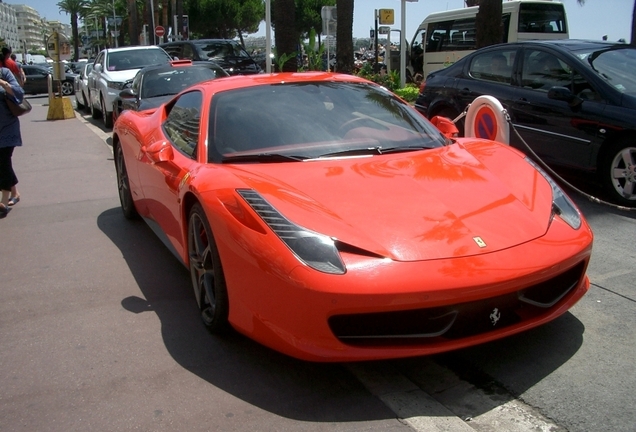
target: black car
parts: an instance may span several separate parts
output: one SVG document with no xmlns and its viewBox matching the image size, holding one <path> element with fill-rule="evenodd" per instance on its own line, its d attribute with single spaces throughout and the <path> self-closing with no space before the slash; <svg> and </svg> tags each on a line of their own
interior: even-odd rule
<svg viewBox="0 0 636 432">
<path fill-rule="evenodd" d="M 203 81 L 229 76 L 222 68 L 213 62 L 194 62 L 187 60 L 169 62 L 169 64 L 148 66 L 139 70 L 135 76 L 114 101 L 113 106 L 113 119 L 115 120 L 124 109 L 139 111 L 157 107 L 190 86 Z"/>
<path fill-rule="evenodd" d="M 23 86 L 25 94 L 33 94 L 48 93 L 48 76 L 52 74 L 52 66 L 36 65 L 22 65 L 26 77 L 26 81 Z M 60 84 L 60 88 L 62 95 L 67 96 L 74 94 L 74 88 L 75 74 L 69 73 L 65 73 L 65 79 Z M 53 82 L 53 91 L 57 92 L 58 90 Z"/>
<path fill-rule="evenodd" d="M 534 151 L 547 163 L 554 166 L 564 166 L 595 173 L 617 204 L 636 206 L 636 73 L 636 47 L 624 44 L 566 39 L 549 41 L 531 41 L 496 45 L 477 50 L 448 67 L 431 73 L 423 83 L 415 107 L 428 118 L 439 115 L 454 119 L 479 95 L 491 95 L 497 98 L 510 115 L 513 126 Z M 524 150 L 521 140 L 511 131 L 511 145 Z M 463 132 L 463 123 L 458 128 Z"/>
<path fill-rule="evenodd" d="M 224 69 L 231 75 L 245 75 L 261 73 L 262 69 L 243 47 L 236 40 L 226 39 L 203 39 L 199 40 L 188 40 L 176 41 L 158 45 L 165 50 L 172 57 L 176 59 L 189 59 L 195 61 L 203 61 L 212 60 Z"/>
</svg>

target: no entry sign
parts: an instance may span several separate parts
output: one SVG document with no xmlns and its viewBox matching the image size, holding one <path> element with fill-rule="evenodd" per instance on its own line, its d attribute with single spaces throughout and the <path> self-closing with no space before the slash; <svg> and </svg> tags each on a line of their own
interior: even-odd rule
<svg viewBox="0 0 636 432">
<path fill-rule="evenodd" d="M 165 32 L 165 28 L 162 26 L 156 26 L 155 29 L 155 35 L 159 37 L 160 37 L 164 36 Z"/>
</svg>

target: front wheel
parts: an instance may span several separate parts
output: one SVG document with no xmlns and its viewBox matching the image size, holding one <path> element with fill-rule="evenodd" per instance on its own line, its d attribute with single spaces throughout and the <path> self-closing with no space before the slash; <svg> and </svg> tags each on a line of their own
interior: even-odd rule
<svg viewBox="0 0 636 432">
<path fill-rule="evenodd" d="M 225 280 L 220 258 L 210 226 L 202 207 L 197 203 L 191 208 L 188 225 L 188 242 L 189 264 L 192 283 L 196 299 L 200 310 L 203 323 L 211 333 L 222 333 L 229 328 L 228 320 L 229 304 Z"/>
<path fill-rule="evenodd" d="M 610 199 L 617 204 L 632 207 L 636 206 L 636 139 L 622 139 L 612 144 L 604 154 L 604 156 L 599 167 L 599 173 L 601 181 L 610 195 Z"/>
</svg>

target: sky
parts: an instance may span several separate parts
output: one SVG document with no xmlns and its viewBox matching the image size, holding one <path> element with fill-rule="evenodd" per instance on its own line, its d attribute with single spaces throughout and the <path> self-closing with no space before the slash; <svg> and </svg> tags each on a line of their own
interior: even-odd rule
<svg viewBox="0 0 636 432">
<path fill-rule="evenodd" d="M 567 12 L 571 38 L 584 39 L 600 39 L 606 34 L 611 42 L 622 38 L 629 42 L 630 37 L 632 12 L 635 0 L 585 0 L 584 6 L 579 6 L 576 0 L 562 0 Z M 395 21 L 393 28 L 399 28 L 401 20 L 401 0 L 355 0 L 354 11 L 353 37 L 369 37 L 369 31 L 374 25 L 374 9 L 394 9 Z M 419 0 L 415 2 L 406 2 L 406 32 L 407 40 L 411 40 L 418 26 L 429 13 L 452 9 L 463 8 L 464 0 Z M 37 10 L 41 16 L 51 20 L 58 20 L 64 23 L 70 23 L 70 16 L 64 13 L 59 13 L 56 0 L 3 0 L 7 4 L 26 4 Z M 265 36 L 264 24 L 263 24 L 256 36 Z"/>
</svg>

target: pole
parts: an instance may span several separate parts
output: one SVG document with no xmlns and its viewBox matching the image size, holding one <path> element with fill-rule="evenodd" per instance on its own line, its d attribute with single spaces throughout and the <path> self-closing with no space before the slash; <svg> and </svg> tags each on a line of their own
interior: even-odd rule
<svg viewBox="0 0 636 432">
<path fill-rule="evenodd" d="M 405 29 L 406 23 L 406 0 L 401 0 L 401 22 L 400 45 L 400 83 L 402 88 L 405 87 L 406 81 L 406 33 Z"/>
<path fill-rule="evenodd" d="M 118 46 L 117 27 L 116 17 L 115 6 L 115 1 L 114 0 L 112 1 L 113 7 L 114 30 L 114 33 L 115 45 L 116 49 Z"/>
<path fill-rule="evenodd" d="M 379 63 L 378 42 L 378 10 L 376 9 L 374 13 L 375 23 L 374 37 L 375 39 L 374 43 L 375 51 L 375 61 L 374 72 L 379 73 L 380 71 Z"/>
<path fill-rule="evenodd" d="M 266 0 L 266 58 L 265 60 L 266 64 L 266 73 L 271 73 L 271 0 Z"/>
<path fill-rule="evenodd" d="M 154 7 L 154 1 L 152 0 L 150 0 L 151 17 L 152 23 L 152 27 L 151 32 L 153 39 L 153 45 L 155 45 L 157 44 L 156 40 L 155 29 Z"/>
</svg>

